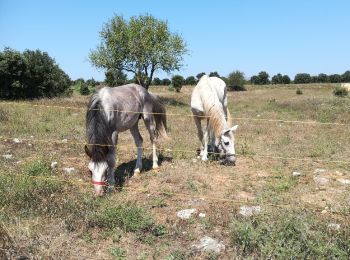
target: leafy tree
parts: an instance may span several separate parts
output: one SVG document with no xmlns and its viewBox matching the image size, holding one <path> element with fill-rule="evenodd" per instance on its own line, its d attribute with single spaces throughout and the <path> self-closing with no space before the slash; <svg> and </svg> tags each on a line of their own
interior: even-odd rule
<svg viewBox="0 0 350 260">
<path fill-rule="evenodd" d="M 311 83 L 311 78 L 310 74 L 306 73 L 299 73 L 295 75 L 294 82 L 296 84 L 306 84 Z"/>
<path fill-rule="evenodd" d="M 342 82 L 346 83 L 350 83 L 350 71 L 346 71 L 343 75 L 342 73 L 341 79 L 342 77 Z"/>
<path fill-rule="evenodd" d="M 342 81 L 342 77 L 338 74 L 332 74 L 334 75 L 329 75 L 329 82 L 332 83 L 340 83 Z"/>
<path fill-rule="evenodd" d="M 228 90 L 243 91 L 247 90 L 244 87 L 245 82 L 244 73 L 240 71 L 236 70 L 236 71 L 231 72 L 228 76 L 226 84 L 227 84 L 228 88 Z"/>
<path fill-rule="evenodd" d="M 260 83 L 258 84 L 262 85 L 269 84 L 270 80 L 269 82 L 269 74 L 267 72 L 263 71 L 261 71 L 261 73 L 260 71 L 258 75 L 259 81 Z"/>
<path fill-rule="evenodd" d="M 197 80 L 201 80 L 199 79 L 207 73 L 204 72 L 200 72 L 202 73 L 198 73 L 196 76 Z"/>
<path fill-rule="evenodd" d="M 182 67 L 183 55 L 187 53 L 186 45 L 180 35 L 170 32 L 168 26 L 167 22 L 158 20 L 151 15 L 132 16 L 128 22 L 121 16 L 116 15 L 105 25 L 100 33 L 101 43 L 96 50 L 91 52 L 89 57 L 93 65 L 99 68 L 103 68 L 108 70 L 113 69 L 120 71 L 126 71 L 134 74 L 138 83 L 147 89 L 151 83 L 155 71 L 162 70 L 168 73 L 173 71 L 178 70 Z"/>
<path fill-rule="evenodd" d="M 127 83 L 127 75 L 121 71 L 120 70 L 116 70 L 110 69 L 105 73 L 105 81 L 103 82 L 109 86 L 116 87 L 114 86 L 119 86 L 123 85 Z"/>
<path fill-rule="evenodd" d="M 176 92 L 180 92 L 181 89 L 185 81 L 183 77 L 180 75 L 176 75 L 172 77 L 172 82 L 171 80 L 172 85 L 174 88 Z"/>
<path fill-rule="evenodd" d="M 260 84 L 259 77 L 255 75 L 253 75 L 250 79 L 251 84 L 257 85 Z"/>
<path fill-rule="evenodd" d="M 67 95 L 71 93 L 70 85 L 71 83 L 70 79 L 67 74 L 63 72 L 51 57 L 45 52 L 38 50 L 34 51 L 26 50 L 22 53 L 6 47 L 3 52 L 0 52 L 0 98 L 11 99 L 28 98 L 52 97 L 62 95 Z"/>
<path fill-rule="evenodd" d="M 283 75 L 282 79 L 282 83 L 285 84 L 290 84 L 291 82 L 291 80 L 289 76 L 287 75 Z"/>
<path fill-rule="evenodd" d="M 215 71 L 216 72 L 211 72 L 209 73 L 209 77 L 220 77 L 219 73 Z"/>
<path fill-rule="evenodd" d="M 194 76 L 190 76 L 186 78 L 185 83 L 187 85 L 195 85 L 196 84 L 196 80 Z"/>
<path fill-rule="evenodd" d="M 157 86 L 163 85 L 162 84 L 162 80 L 156 77 L 153 79 L 152 85 Z"/>
<path fill-rule="evenodd" d="M 94 87 L 100 83 L 93 78 L 90 79 L 89 78 L 86 82 L 87 85 L 90 86 Z"/>
<path fill-rule="evenodd" d="M 279 74 L 274 75 L 271 80 L 271 83 L 274 84 L 283 84 L 283 78 L 282 74 L 278 73 Z"/>
<path fill-rule="evenodd" d="M 323 73 L 320 73 L 317 77 L 317 83 L 327 83 L 328 81 L 329 80 L 327 75 Z"/>
<path fill-rule="evenodd" d="M 82 84 L 80 83 L 85 83 L 85 80 L 83 78 L 79 78 L 75 80 L 74 79 L 73 84 L 75 85 Z"/>
<path fill-rule="evenodd" d="M 167 86 L 171 84 L 171 80 L 167 78 L 164 78 L 162 81 L 162 85 Z"/>
</svg>

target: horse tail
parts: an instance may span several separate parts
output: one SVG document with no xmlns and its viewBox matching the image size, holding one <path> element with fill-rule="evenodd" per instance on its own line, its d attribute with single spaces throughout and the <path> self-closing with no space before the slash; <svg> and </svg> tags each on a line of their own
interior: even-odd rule
<svg viewBox="0 0 350 260">
<path fill-rule="evenodd" d="M 165 107 L 161 102 L 159 98 L 155 95 L 149 92 L 152 102 L 152 111 L 156 125 L 155 130 L 155 135 L 158 137 L 168 138 L 167 133 L 167 128 L 166 111 Z"/>
<path fill-rule="evenodd" d="M 88 109 L 86 115 L 86 130 L 88 145 L 85 146 L 85 151 L 90 158 L 94 161 L 100 161 L 104 160 L 107 153 L 108 153 L 109 147 L 108 145 L 112 143 L 109 123 L 100 98 L 98 92 L 91 97 L 88 105 Z"/>
</svg>

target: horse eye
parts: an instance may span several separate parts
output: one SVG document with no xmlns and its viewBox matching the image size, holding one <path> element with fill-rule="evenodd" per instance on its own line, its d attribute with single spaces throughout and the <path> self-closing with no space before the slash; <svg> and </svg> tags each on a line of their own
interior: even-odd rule
<svg viewBox="0 0 350 260">
<path fill-rule="evenodd" d="M 229 142 L 224 142 L 224 145 L 227 146 L 229 145 Z"/>
</svg>

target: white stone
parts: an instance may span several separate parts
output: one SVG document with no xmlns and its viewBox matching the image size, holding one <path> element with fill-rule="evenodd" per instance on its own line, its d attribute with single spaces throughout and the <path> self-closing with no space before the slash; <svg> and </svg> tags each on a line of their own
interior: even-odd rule
<svg viewBox="0 0 350 260">
<path fill-rule="evenodd" d="M 213 252 L 218 254 L 223 250 L 225 250 L 225 245 L 221 242 L 217 241 L 217 240 L 207 236 L 202 237 L 199 242 L 193 245 L 192 246 L 193 249 L 198 251 L 202 251 Z"/>
<path fill-rule="evenodd" d="M 199 213 L 198 217 L 199 215 L 199 218 L 205 218 L 206 216 L 206 214 L 204 213 Z"/>
<path fill-rule="evenodd" d="M 13 141 L 15 143 L 22 143 L 23 141 L 17 138 L 14 138 Z"/>
<path fill-rule="evenodd" d="M 350 184 L 350 180 L 346 179 L 337 179 L 337 181 L 343 184 L 348 185 Z"/>
<path fill-rule="evenodd" d="M 56 169 L 58 165 L 58 162 L 55 161 L 51 163 L 51 169 Z"/>
<path fill-rule="evenodd" d="M 298 177 L 302 174 L 300 172 L 296 172 L 296 171 L 292 173 L 292 176 L 294 177 Z"/>
<path fill-rule="evenodd" d="M 247 217 L 254 215 L 256 215 L 260 213 L 261 211 L 261 207 L 259 206 L 241 206 L 239 212 L 240 215 Z"/>
<path fill-rule="evenodd" d="M 195 208 L 191 209 L 187 209 L 181 210 L 177 212 L 177 217 L 181 218 L 182 219 L 188 219 L 190 218 L 192 214 L 197 213 L 197 209 L 193 209 Z"/>
<path fill-rule="evenodd" d="M 328 224 L 328 228 L 334 230 L 339 230 L 341 228 L 340 224 L 333 223 L 329 223 L 331 224 Z"/>
<path fill-rule="evenodd" d="M 67 168 L 63 168 L 63 169 L 66 173 L 71 174 L 75 172 L 75 168 L 73 167 L 65 167 Z"/>
<path fill-rule="evenodd" d="M 13 155 L 11 154 L 6 154 L 2 156 L 4 159 L 8 160 L 13 159 Z"/>
<path fill-rule="evenodd" d="M 313 178 L 316 183 L 320 185 L 325 185 L 329 183 L 329 179 L 328 178 L 316 176 L 316 177 Z"/>
<path fill-rule="evenodd" d="M 314 170 L 314 174 L 318 174 L 317 175 L 326 173 L 327 172 L 326 169 L 322 169 L 318 168 Z"/>
<path fill-rule="evenodd" d="M 66 139 L 62 139 L 63 144 L 64 143 L 67 143 L 69 141 Z"/>
</svg>

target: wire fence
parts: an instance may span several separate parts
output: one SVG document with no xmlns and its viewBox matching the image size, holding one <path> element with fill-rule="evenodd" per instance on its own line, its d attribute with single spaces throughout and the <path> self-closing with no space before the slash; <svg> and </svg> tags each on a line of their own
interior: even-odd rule
<svg viewBox="0 0 350 260">
<path fill-rule="evenodd" d="M 6 102 L 0 102 L 0 105 L 8 105 L 27 106 L 45 108 L 67 109 L 72 110 L 84 110 L 84 112 L 88 110 L 104 111 L 109 112 L 119 112 L 128 113 L 143 114 L 164 115 L 169 116 L 188 117 L 211 118 L 211 116 L 199 115 L 180 113 L 157 113 L 151 112 L 135 111 L 129 110 L 107 109 L 89 109 L 86 107 L 64 106 L 52 105 L 34 104 L 28 103 Z M 326 122 L 314 121 L 310 120 L 304 121 L 306 120 L 296 120 L 274 119 L 261 118 L 239 117 L 230 117 L 234 120 L 255 121 L 264 122 L 268 122 L 287 123 L 304 124 L 311 125 L 309 124 L 320 125 L 324 125 L 345 126 L 350 126 L 350 123 Z"/>
</svg>

